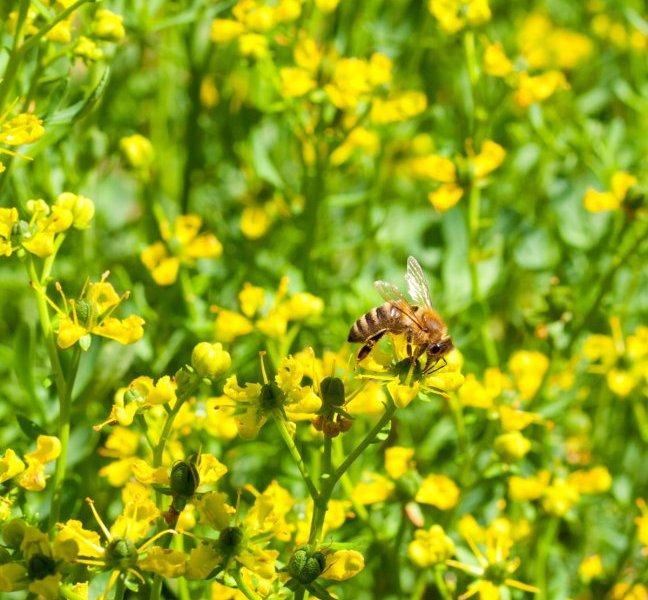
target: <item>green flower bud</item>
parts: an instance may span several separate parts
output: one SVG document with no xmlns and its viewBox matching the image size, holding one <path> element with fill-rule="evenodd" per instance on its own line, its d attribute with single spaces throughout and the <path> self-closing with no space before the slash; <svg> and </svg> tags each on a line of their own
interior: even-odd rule
<svg viewBox="0 0 648 600">
<path fill-rule="evenodd" d="M 189 498 L 193 496 L 200 483 L 200 479 L 199 474 L 194 462 L 190 459 L 185 461 L 179 461 L 172 468 L 170 476 L 170 484 L 171 492 L 174 497 L 180 497 Z"/>
<path fill-rule="evenodd" d="M 127 538 L 114 538 L 107 547 L 105 553 L 106 566 L 110 569 L 117 569 L 123 571 L 136 565 L 138 558 L 137 550 L 133 542 Z"/>
<path fill-rule="evenodd" d="M 7 546 L 13 549 L 17 549 L 21 546 L 27 525 L 22 519 L 15 518 L 3 525 L 2 532 L 2 536 L 4 541 Z"/>
<path fill-rule="evenodd" d="M 343 381 L 339 378 L 335 377 L 325 377 L 320 383 L 320 388 L 321 394 L 324 404 L 331 406 L 338 407 L 343 405 L 345 401 L 345 389 Z"/>
<path fill-rule="evenodd" d="M 293 578 L 303 584 L 308 584 L 314 581 L 320 576 L 324 569 L 326 564 L 326 558 L 323 552 L 313 550 L 308 544 L 297 548 L 290 559 L 288 566 L 288 572 Z"/>
<path fill-rule="evenodd" d="M 267 414 L 283 408 L 285 397 L 284 393 L 275 382 L 269 382 L 261 387 L 260 402 L 261 410 L 263 414 Z"/>
<path fill-rule="evenodd" d="M 219 549 L 225 556 L 230 556 L 237 553 L 244 537 L 244 533 L 240 527 L 227 527 L 220 531 L 218 542 Z"/>
<path fill-rule="evenodd" d="M 221 343 L 215 343 L 201 342 L 194 347 L 192 354 L 192 365 L 197 373 L 202 377 L 214 380 L 229 369 L 231 365 L 231 358 L 229 353 L 224 350 Z"/>
<path fill-rule="evenodd" d="M 39 553 L 36 553 L 29 558 L 27 565 L 28 576 L 33 580 L 39 580 L 56 573 L 56 564 L 53 558 Z"/>
</svg>

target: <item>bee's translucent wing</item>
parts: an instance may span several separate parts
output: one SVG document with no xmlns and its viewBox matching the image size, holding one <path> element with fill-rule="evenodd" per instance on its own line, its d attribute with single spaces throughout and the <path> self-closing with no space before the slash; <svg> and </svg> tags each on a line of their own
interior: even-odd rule
<svg viewBox="0 0 648 600">
<path fill-rule="evenodd" d="M 407 262 L 407 272 L 405 278 L 408 285 L 408 292 L 416 304 L 432 307 L 428 284 L 422 269 L 419 263 L 414 257 L 410 256 Z"/>
<path fill-rule="evenodd" d="M 379 280 L 374 282 L 376 288 L 383 299 L 389 302 L 393 302 L 402 301 L 407 302 L 403 294 L 397 287 L 390 283 L 383 281 Z"/>
</svg>

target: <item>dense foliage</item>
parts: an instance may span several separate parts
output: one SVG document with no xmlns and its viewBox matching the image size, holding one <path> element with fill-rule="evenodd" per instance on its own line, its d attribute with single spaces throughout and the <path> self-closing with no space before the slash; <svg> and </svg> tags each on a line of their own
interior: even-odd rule
<svg viewBox="0 0 648 600">
<path fill-rule="evenodd" d="M 643 2 L 471 0 L 186 0 L 17 0 L 0 2 L 0 443 L 0 593 L 3 598 L 354 599 L 648 599 L 648 593 L 648 287 L 648 23 Z M 373 311 L 356 327 L 366 338 L 386 332 L 363 360 L 347 337 L 356 320 L 388 299 L 400 325 Z M 428 283 L 435 324 L 419 341 L 427 295 L 416 264 L 420 263 Z"/>
</svg>

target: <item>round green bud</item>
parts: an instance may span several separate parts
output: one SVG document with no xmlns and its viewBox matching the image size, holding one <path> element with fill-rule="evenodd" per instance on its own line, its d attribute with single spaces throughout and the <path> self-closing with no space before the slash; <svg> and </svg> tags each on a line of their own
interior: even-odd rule
<svg viewBox="0 0 648 600">
<path fill-rule="evenodd" d="M 337 377 L 325 377 L 320 383 L 320 388 L 322 399 L 325 405 L 338 407 L 343 405 L 345 401 L 345 389 L 343 381 Z"/>
<path fill-rule="evenodd" d="M 21 546 L 27 525 L 22 519 L 16 518 L 5 523 L 2 529 L 2 536 L 4 541 L 7 546 L 13 549 L 17 549 Z"/>
<path fill-rule="evenodd" d="M 116 569 L 123 571 L 136 565 L 138 558 L 137 550 L 133 542 L 127 538 L 114 538 L 107 546 L 105 554 L 106 566 L 110 569 Z"/>
<path fill-rule="evenodd" d="M 243 530 L 239 527 L 227 527 L 220 531 L 218 542 L 219 549 L 222 553 L 228 556 L 235 554 L 238 550 L 243 540 L 244 536 Z"/>
<path fill-rule="evenodd" d="M 221 343 L 215 343 L 201 342 L 194 347 L 192 354 L 192 365 L 196 372 L 201 377 L 213 380 L 217 378 L 229 369 L 231 365 L 231 357 L 229 353 L 224 350 Z"/>
<path fill-rule="evenodd" d="M 27 563 L 27 569 L 29 578 L 33 580 L 39 580 L 56 573 L 56 563 L 52 557 L 38 553 L 36 553 L 30 557 Z"/>
<path fill-rule="evenodd" d="M 172 468 L 170 476 L 170 486 L 173 497 L 182 497 L 189 498 L 193 496 L 200 483 L 200 478 L 197 468 L 192 460 L 178 461 Z"/>
<path fill-rule="evenodd" d="M 305 545 L 297 548 L 293 554 L 288 564 L 288 573 L 296 580 L 303 584 L 308 584 L 314 581 L 320 576 L 324 569 L 326 564 L 326 558 L 323 552 L 313 550 L 311 546 Z"/>
<path fill-rule="evenodd" d="M 261 389 L 260 400 L 261 411 L 266 414 L 282 408 L 285 400 L 285 395 L 284 393 L 275 382 L 270 382 L 263 385 Z"/>
</svg>

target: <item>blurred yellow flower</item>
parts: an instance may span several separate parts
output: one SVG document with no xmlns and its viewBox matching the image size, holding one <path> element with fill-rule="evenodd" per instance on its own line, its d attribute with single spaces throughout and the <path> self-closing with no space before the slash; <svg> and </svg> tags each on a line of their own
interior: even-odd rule
<svg viewBox="0 0 648 600">
<path fill-rule="evenodd" d="M 326 565 L 321 575 L 325 579 L 339 581 L 344 581 L 354 576 L 364 569 L 365 563 L 363 555 L 359 552 L 355 550 L 339 550 L 326 555 Z"/>
<path fill-rule="evenodd" d="M 499 42 L 487 44 L 484 53 L 484 69 L 487 74 L 497 77 L 505 77 L 513 72 L 514 68 L 513 64 L 506 54 L 501 43 Z"/>
<path fill-rule="evenodd" d="M 7 481 L 25 470 L 25 463 L 16 455 L 15 451 L 10 448 L 5 450 L 4 456 L 0 460 L 0 483 Z"/>
<path fill-rule="evenodd" d="M 549 366 L 549 360 L 547 356 L 537 351 L 517 351 L 511 357 L 508 364 L 509 369 L 512 375 L 515 386 L 518 390 L 522 400 L 527 401 L 531 400 L 539 390 Z"/>
<path fill-rule="evenodd" d="M 455 507 L 458 502 L 460 494 L 460 490 L 453 480 L 444 475 L 431 474 L 424 478 L 420 485 L 415 497 L 416 502 L 433 506 L 441 510 L 449 510 Z"/>
<path fill-rule="evenodd" d="M 490 20 L 491 13 L 488 0 L 428 0 L 428 9 L 437 20 L 442 28 L 449 33 L 454 33 L 462 29 L 467 26 L 474 26 L 482 24 Z"/>
<path fill-rule="evenodd" d="M 175 220 L 173 230 L 167 221 L 163 221 L 160 225 L 160 230 L 164 242 L 157 242 L 141 251 L 140 257 L 142 262 L 149 270 L 154 280 L 158 285 L 165 286 L 175 283 L 181 265 L 193 266 L 198 258 L 216 258 L 222 254 L 222 246 L 216 236 L 210 233 L 199 234 L 202 224 L 202 217 L 190 214 L 178 216 Z"/>
<path fill-rule="evenodd" d="M 45 474 L 45 467 L 48 463 L 57 459 L 61 451 L 61 442 L 57 437 L 53 436 L 39 435 L 36 441 L 37 446 L 36 450 L 24 456 L 28 466 L 26 470 L 20 476 L 18 483 L 21 487 L 30 491 L 41 491 L 45 489 L 47 476 Z"/>
<path fill-rule="evenodd" d="M 108 41 L 115 42 L 119 41 L 125 37 L 125 31 L 123 23 L 123 17 L 106 9 L 99 9 L 96 14 L 92 29 L 95 36 L 101 39 Z"/>
<path fill-rule="evenodd" d="M 517 88 L 515 94 L 515 102 L 519 107 L 524 108 L 547 99 L 559 90 L 566 90 L 570 87 L 563 73 L 556 70 L 552 70 L 538 75 L 532 76 L 525 72 L 520 73 L 518 77 Z"/>
<path fill-rule="evenodd" d="M 598 578 L 603 574 L 603 565 L 601 556 L 599 554 L 596 554 L 585 557 L 580 564 L 578 570 L 580 578 L 586 583 Z"/>
<path fill-rule="evenodd" d="M 142 170 L 148 169 L 151 165 L 154 158 L 154 150 L 151 141 L 147 138 L 139 134 L 135 134 L 121 138 L 119 142 L 119 147 L 125 158 L 129 166 L 135 169 Z"/>
<path fill-rule="evenodd" d="M 596 212 L 619 209 L 626 196 L 629 189 L 638 183 L 637 178 L 624 171 L 616 171 L 611 178 L 611 191 L 600 192 L 591 187 L 587 188 L 583 201 L 585 208 L 591 212 Z"/>
<path fill-rule="evenodd" d="M 424 569 L 440 564 L 451 558 L 455 550 L 455 546 L 451 538 L 448 536 L 440 525 L 432 525 L 429 530 L 417 529 L 414 533 L 414 540 L 408 545 L 407 554 L 410 560 L 419 568 Z"/>
</svg>

